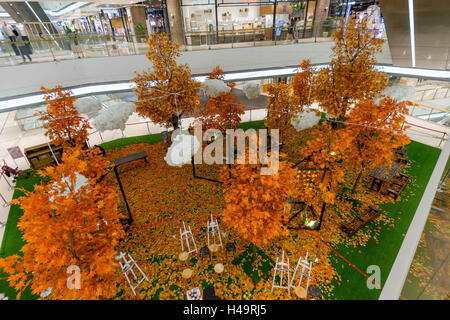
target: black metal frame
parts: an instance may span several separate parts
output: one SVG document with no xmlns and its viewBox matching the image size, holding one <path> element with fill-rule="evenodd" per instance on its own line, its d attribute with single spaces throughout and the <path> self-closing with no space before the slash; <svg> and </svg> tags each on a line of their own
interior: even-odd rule
<svg viewBox="0 0 450 320">
<path fill-rule="evenodd" d="M 321 210 L 321 212 L 319 218 L 319 223 L 316 229 L 312 229 L 306 228 L 303 226 L 295 226 L 293 227 L 288 225 L 288 229 L 302 229 L 314 231 L 318 231 L 320 230 L 324 214 L 326 208 L 326 204 L 324 201 Z M 299 211 L 295 213 L 295 214 L 291 216 L 287 222 L 289 225 L 291 221 L 299 215 L 300 211 Z M 305 204 L 306 206 L 306 203 L 302 201 L 290 201 L 290 203 L 295 204 Z M 308 209 L 311 209 L 313 213 L 313 215 L 317 217 L 312 206 L 308 206 L 307 210 Z"/>
<path fill-rule="evenodd" d="M 202 179 L 208 181 L 217 183 L 222 184 L 223 184 L 223 182 L 216 179 L 211 178 L 203 177 L 196 175 L 195 166 L 194 157 L 192 157 L 191 160 L 192 165 L 193 177 L 195 179 Z M 228 165 L 231 170 L 231 166 L 229 163 Z"/>
</svg>

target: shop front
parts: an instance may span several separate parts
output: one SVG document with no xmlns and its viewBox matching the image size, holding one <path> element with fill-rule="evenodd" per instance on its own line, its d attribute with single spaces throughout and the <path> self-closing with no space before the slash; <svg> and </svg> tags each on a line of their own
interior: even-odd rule
<svg viewBox="0 0 450 320">
<path fill-rule="evenodd" d="M 279 0 L 181 0 L 184 29 L 186 36 L 186 45 L 238 42 L 269 40 L 277 40 L 286 38 L 291 27 L 293 38 L 308 37 L 314 24 L 314 20 L 316 8 L 316 0 L 283 1 Z"/>
</svg>

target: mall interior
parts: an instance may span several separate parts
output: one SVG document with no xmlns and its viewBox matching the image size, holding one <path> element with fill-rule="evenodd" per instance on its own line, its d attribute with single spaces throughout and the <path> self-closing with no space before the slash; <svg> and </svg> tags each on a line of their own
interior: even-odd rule
<svg viewBox="0 0 450 320">
<path fill-rule="evenodd" d="M 219 212 L 211 213 L 211 221 L 193 232 L 199 249 L 213 230 L 217 223 L 222 229 L 223 253 L 215 253 L 211 246 L 205 246 L 213 262 L 204 271 L 199 261 L 207 260 L 201 251 L 178 256 L 187 224 L 196 222 L 165 216 L 156 218 L 168 231 L 166 241 L 175 247 L 173 273 L 183 275 L 164 278 L 154 287 L 160 272 L 152 261 L 144 259 L 142 251 L 129 251 L 115 257 L 123 294 L 114 296 L 119 299 L 132 299 L 140 294 L 140 299 L 195 299 L 197 293 L 206 298 L 210 291 L 225 299 L 302 299 L 305 286 L 307 299 L 449 300 L 450 295 L 448 254 L 449 250 L 450 166 L 448 160 L 450 149 L 450 2 L 446 0 L 166 0 L 17 1 L 0 1 L 0 300 L 31 299 L 65 299 L 51 282 L 35 275 L 30 278 L 43 283 L 26 282 L 28 287 L 20 296 L 7 268 L 1 261 L 20 252 L 27 245 L 21 234 L 22 211 L 16 199 L 22 195 L 21 187 L 33 191 L 38 170 L 61 165 L 63 148 L 53 144 L 46 131 L 46 121 L 42 117 L 49 105 L 42 88 L 63 88 L 71 91 L 72 96 L 99 106 L 98 114 L 118 107 L 131 108 L 124 122 L 118 127 L 105 122 L 102 128 L 98 120 L 84 116 L 90 124 L 85 142 L 86 147 L 102 146 L 110 153 L 109 145 L 128 145 L 129 152 L 140 151 L 138 143 L 147 141 L 145 137 L 163 137 L 169 127 L 140 112 L 135 80 L 136 74 L 154 68 L 149 56 L 158 54 L 149 39 L 158 35 L 167 35 L 167 41 L 178 44 L 180 54 L 176 62 L 188 65 L 193 80 L 204 84 L 213 69 L 220 65 L 225 83 L 236 83 L 232 89 L 235 102 L 245 106 L 239 117 L 240 124 L 266 124 L 273 102 L 273 89 L 284 84 L 294 87 L 301 62 L 308 59 L 317 72 L 330 66 L 339 34 L 345 36 L 349 20 L 365 21 L 369 36 L 381 42 L 381 49 L 374 54 L 374 70 L 386 75 L 388 85 L 383 91 L 396 101 L 411 101 L 404 109 L 402 130 L 412 143 L 406 147 L 410 163 L 405 166 L 411 180 L 401 200 L 385 208 L 396 206 L 395 214 L 383 216 L 388 226 L 375 230 L 377 240 L 368 239 L 368 233 L 358 234 L 365 244 L 328 245 L 323 233 L 305 257 L 316 257 L 312 264 L 301 272 L 309 281 L 302 286 L 292 286 L 289 293 L 280 285 L 274 289 L 275 271 L 285 252 L 267 249 L 260 259 L 271 259 L 261 276 L 246 265 L 243 240 L 226 240 L 234 231 L 225 231 L 226 225 Z M 135 169 L 120 171 L 123 185 L 118 178 L 121 205 L 136 214 L 142 209 L 131 185 Z M 228 271 L 231 283 L 240 277 L 235 274 L 244 273 L 256 289 L 245 295 L 237 282 L 226 288 L 219 283 Z M 296 276 L 297 252 L 286 244 L 286 255 L 290 254 L 291 278 Z M 186 129 L 195 122 L 195 114 L 187 112 L 179 117 L 180 127 Z M 137 218 L 130 230 L 145 229 L 151 219 Z M 317 101 L 307 106 L 327 119 L 326 109 Z M 320 266 L 320 251 L 334 256 L 325 264 Z M 381 275 L 372 277 L 373 265 L 381 269 Z M 149 166 L 158 153 L 148 155 Z M 313 278 L 321 272 L 334 275 Z M 151 239 L 134 237 L 135 243 Z M 127 156 L 123 148 L 116 156 Z M 37 270 L 28 262 L 26 270 Z M 256 94 L 249 94 L 249 88 L 256 88 Z M 184 167 L 191 174 L 191 162 Z M 139 271 L 126 274 L 135 266 Z M 201 91 L 201 99 L 206 99 L 206 92 Z M 157 263 L 162 269 L 165 260 Z M 150 174 L 144 178 L 157 179 Z"/>
</svg>

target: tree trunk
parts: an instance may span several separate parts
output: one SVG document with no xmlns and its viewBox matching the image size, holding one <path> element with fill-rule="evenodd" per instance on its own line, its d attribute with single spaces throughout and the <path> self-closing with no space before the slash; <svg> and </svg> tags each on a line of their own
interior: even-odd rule
<svg viewBox="0 0 450 320">
<path fill-rule="evenodd" d="M 172 117 L 171 122 L 174 129 L 175 130 L 179 128 L 179 119 L 177 115 L 176 114 L 172 114 Z"/>
<path fill-rule="evenodd" d="M 71 250 L 72 254 L 75 259 L 79 261 L 80 260 L 76 253 L 74 246 L 74 231 L 71 231 L 70 236 L 71 244 L 70 242 Z"/>
<path fill-rule="evenodd" d="M 355 181 L 352 189 L 352 193 L 354 193 L 356 191 L 356 187 L 358 186 L 360 179 L 362 175 L 362 170 L 361 170 L 358 175 Z"/>
<path fill-rule="evenodd" d="M 341 128 L 345 127 L 345 124 L 342 122 L 345 122 L 346 119 L 344 115 L 342 115 L 336 118 L 331 118 L 331 126 L 333 130 L 341 129 Z"/>
</svg>

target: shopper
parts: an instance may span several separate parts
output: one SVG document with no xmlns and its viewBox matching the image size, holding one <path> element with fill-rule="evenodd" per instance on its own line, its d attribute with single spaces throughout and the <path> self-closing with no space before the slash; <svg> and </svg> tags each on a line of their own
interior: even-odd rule
<svg viewBox="0 0 450 320">
<path fill-rule="evenodd" d="M 15 34 L 18 41 L 18 48 L 23 59 L 23 62 L 27 62 L 26 61 L 25 57 L 27 57 L 31 63 L 32 59 L 30 55 L 32 54 L 32 49 L 29 40 L 28 36 L 25 33 L 24 28 L 20 28 L 19 25 L 17 28 L 13 30 L 14 34 Z"/>
<path fill-rule="evenodd" d="M 296 42 L 298 43 L 299 36 L 300 30 L 303 24 L 302 25 L 302 21 L 300 17 L 297 17 L 295 21 L 295 34 Z"/>
<path fill-rule="evenodd" d="M 16 37 L 11 26 L 4 22 L 2 27 L 2 31 L 5 36 L 9 38 L 11 45 L 12 48 L 15 54 L 19 57 L 20 53 L 15 43 L 16 39 Z"/>
<path fill-rule="evenodd" d="M 289 39 L 287 38 L 291 38 L 292 41 L 296 40 L 294 38 L 294 33 L 295 21 L 293 17 L 290 21 L 288 28 L 288 32 L 286 37 L 286 41 Z"/>
</svg>

